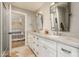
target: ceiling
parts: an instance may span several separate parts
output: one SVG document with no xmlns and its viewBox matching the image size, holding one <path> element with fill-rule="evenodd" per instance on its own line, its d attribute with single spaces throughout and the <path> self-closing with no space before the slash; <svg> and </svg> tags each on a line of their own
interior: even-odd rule
<svg viewBox="0 0 79 59">
<path fill-rule="evenodd" d="M 27 9 L 33 11 L 35 11 L 41 7 L 44 3 L 45 2 L 13 2 L 12 5 L 23 9 Z"/>
</svg>

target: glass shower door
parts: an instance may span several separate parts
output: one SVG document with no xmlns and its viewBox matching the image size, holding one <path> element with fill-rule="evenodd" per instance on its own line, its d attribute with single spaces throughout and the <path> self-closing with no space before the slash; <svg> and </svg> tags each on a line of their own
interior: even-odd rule
<svg viewBox="0 0 79 59">
<path fill-rule="evenodd" d="M 9 48 L 9 37 L 8 32 L 9 26 L 8 28 L 9 25 L 9 21 L 8 23 L 9 19 L 9 12 L 7 7 L 8 6 L 4 4 L 6 3 L 2 3 L 2 56 L 6 56 L 6 52 L 8 52 Z"/>
<path fill-rule="evenodd" d="M 1 1 L 0 3 L 0 58 L 1 56 Z"/>
<path fill-rule="evenodd" d="M 10 9 L 9 11 L 10 7 L 9 9 L 9 4 L 2 2 L 0 2 L 0 55 L 1 57 L 8 56 L 6 55 L 8 51 L 9 53 L 9 41 L 10 43 L 9 38 L 9 34 L 8 36 L 9 28 L 9 20 L 10 16 L 9 18 L 10 14 Z"/>
</svg>

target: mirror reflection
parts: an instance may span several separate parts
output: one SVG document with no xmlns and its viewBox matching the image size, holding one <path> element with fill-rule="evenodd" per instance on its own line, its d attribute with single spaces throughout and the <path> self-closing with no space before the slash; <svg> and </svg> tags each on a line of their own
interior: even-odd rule
<svg viewBox="0 0 79 59">
<path fill-rule="evenodd" d="M 61 2 L 57 3 L 57 2 L 53 4 L 50 8 L 50 13 L 51 25 L 51 29 L 54 31 L 69 31 L 70 19 L 70 3 L 64 2 L 63 2 L 59 3 Z"/>
</svg>

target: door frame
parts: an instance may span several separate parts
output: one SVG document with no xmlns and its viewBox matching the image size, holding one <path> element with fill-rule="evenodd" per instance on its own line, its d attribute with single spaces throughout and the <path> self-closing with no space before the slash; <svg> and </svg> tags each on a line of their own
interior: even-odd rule
<svg viewBox="0 0 79 59">
<path fill-rule="evenodd" d="M 9 23 L 10 27 L 9 29 L 11 30 L 12 28 L 11 24 L 13 24 L 11 22 L 12 18 L 11 14 L 13 13 L 11 12 L 21 14 L 25 16 L 25 47 L 27 44 L 27 13 L 21 12 L 22 11 L 12 10 L 11 8 L 11 4 L 10 7 L 10 19 Z M 11 56 L 12 43 L 12 35 L 10 35 L 9 38 L 9 42 L 10 42 L 9 47 L 10 51 L 9 49 L 10 55 Z"/>
</svg>

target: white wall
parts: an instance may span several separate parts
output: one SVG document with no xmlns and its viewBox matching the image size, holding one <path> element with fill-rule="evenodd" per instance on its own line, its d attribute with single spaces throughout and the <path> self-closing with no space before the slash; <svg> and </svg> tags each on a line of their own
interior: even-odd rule
<svg viewBox="0 0 79 59">
<path fill-rule="evenodd" d="M 79 2 L 72 2 L 71 5 L 71 13 L 72 13 L 70 21 L 70 32 L 67 32 L 66 34 L 66 32 L 61 34 L 74 37 L 79 38 Z"/>
<path fill-rule="evenodd" d="M 71 19 L 70 32 L 74 34 L 76 34 L 74 35 L 79 37 L 79 2 L 74 2 L 72 3 L 71 4 L 71 10 L 72 14 Z"/>
<path fill-rule="evenodd" d="M 71 3 L 71 11 L 72 13 L 70 25 L 70 32 L 63 32 L 62 35 L 71 36 L 79 38 L 79 3 L 75 2 Z M 49 6 L 50 8 L 50 3 L 46 3 L 37 11 L 40 12 L 41 11 L 44 17 L 43 20 L 44 18 L 43 30 L 48 29 L 46 30 L 51 30 L 50 16 L 50 11 Z M 53 32 L 54 31 L 50 32 L 53 33 Z"/>
</svg>

